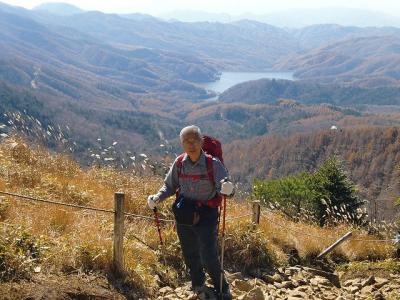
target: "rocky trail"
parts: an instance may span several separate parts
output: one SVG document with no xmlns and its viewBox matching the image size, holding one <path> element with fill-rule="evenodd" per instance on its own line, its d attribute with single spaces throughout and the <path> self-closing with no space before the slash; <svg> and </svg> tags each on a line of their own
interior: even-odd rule
<svg viewBox="0 0 400 300">
<path fill-rule="evenodd" d="M 271 300 L 275 299 L 296 300 L 304 299 L 343 300 L 369 299 L 374 300 L 388 299 L 389 300 L 400 299 L 400 274 L 394 274 L 386 271 L 373 273 L 372 271 L 353 273 L 344 272 L 330 273 L 303 266 L 293 266 L 295 267 L 280 268 L 273 274 L 260 274 L 259 278 L 249 278 L 240 273 L 227 273 L 227 278 L 230 283 L 233 299 L 244 300 Z M 0 299 L 12 300 L 16 299 L 35 300 L 55 300 L 59 299 L 68 300 L 76 299 L 83 300 L 126 299 L 141 299 L 176 300 L 181 299 L 194 300 L 198 299 L 205 300 L 217 299 L 209 295 L 201 294 L 197 296 L 191 291 L 189 281 L 179 288 L 165 287 L 160 288 L 157 296 L 153 298 L 140 298 L 135 293 L 134 289 L 129 290 L 112 282 L 101 276 L 95 275 L 65 275 L 61 276 L 41 274 L 28 281 L 0 283 Z"/>
<path fill-rule="evenodd" d="M 346 274 L 335 274 L 326 272 L 316 269 L 299 266 L 294 267 L 280 268 L 275 274 L 271 275 L 264 274 L 259 278 L 246 278 L 240 273 L 228 273 L 227 277 L 231 285 L 231 291 L 234 299 L 243 300 L 263 300 L 284 299 L 288 300 L 305 299 L 315 299 L 332 300 L 347 299 L 351 300 L 364 299 L 400 299 L 400 274 L 384 274 L 380 277 L 372 275 L 363 276 L 346 279 Z M 197 296 L 190 290 L 190 284 L 188 282 L 185 286 L 174 289 L 168 287 L 160 288 L 158 300 L 193 299 L 217 299 L 214 297 L 203 293 Z"/>
</svg>

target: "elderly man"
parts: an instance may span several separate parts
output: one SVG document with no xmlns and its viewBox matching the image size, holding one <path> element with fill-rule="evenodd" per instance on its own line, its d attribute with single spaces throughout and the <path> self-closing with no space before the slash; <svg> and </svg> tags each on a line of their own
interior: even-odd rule
<svg viewBox="0 0 400 300">
<path fill-rule="evenodd" d="M 222 195 L 231 196 L 234 191 L 233 184 L 227 180 L 228 174 L 226 169 L 219 159 L 207 155 L 202 149 L 202 137 L 200 129 L 196 126 L 189 126 L 182 129 L 180 133 L 180 139 L 185 153 L 176 159 L 165 178 L 164 184 L 157 194 L 148 197 L 148 204 L 151 209 L 155 208 L 158 203 L 175 194 L 177 198 L 173 206 L 174 213 L 177 220 L 177 232 L 180 242 L 185 263 L 189 270 L 193 291 L 199 294 L 206 291 L 204 267 L 210 276 L 219 299 L 232 299 L 228 284 L 221 270 L 221 265 L 218 258 L 217 240 L 218 230 L 218 208 L 213 201 Z M 222 296 L 220 293 L 222 284 Z"/>
</svg>

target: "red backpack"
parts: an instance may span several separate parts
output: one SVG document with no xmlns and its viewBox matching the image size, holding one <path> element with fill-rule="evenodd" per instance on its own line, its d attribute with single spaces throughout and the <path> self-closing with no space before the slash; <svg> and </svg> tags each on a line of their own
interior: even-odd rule
<svg viewBox="0 0 400 300">
<path fill-rule="evenodd" d="M 213 157 L 217 158 L 223 163 L 222 151 L 222 147 L 220 141 L 212 137 L 208 136 L 203 136 L 203 144 L 202 148 L 206 155 L 207 175 L 188 175 L 182 174 L 182 163 L 185 153 L 181 154 L 177 159 L 178 177 L 181 178 L 188 178 L 196 180 L 206 177 L 215 185 L 214 177 L 213 164 Z M 222 200 L 222 196 L 216 193 L 215 197 L 207 201 L 207 205 L 210 207 L 220 207 Z M 201 201 L 198 205 L 202 205 Z"/>
<path fill-rule="evenodd" d="M 208 136 L 203 136 L 203 144 L 202 148 L 204 151 L 206 153 L 212 156 L 217 158 L 223 163 L 224 163 L 223 158 L 222 147 L 220 141 L 212 137 Z"/>
</svg>

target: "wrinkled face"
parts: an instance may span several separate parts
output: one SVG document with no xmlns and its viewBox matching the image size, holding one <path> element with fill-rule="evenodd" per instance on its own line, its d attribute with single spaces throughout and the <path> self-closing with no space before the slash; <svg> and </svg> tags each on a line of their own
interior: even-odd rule
<svg viewBox="0 0 400 300">
<path fill-rule="evenodd" d="M 197 134 L 193 133 L 188 133 L 184 135 L 182 140 L 182 144 L 184 151 L 188 154 L 192 161 L 193 160 L 197 160 L 200 155 L 201 151 L 202 144 L 202 140 Z"/>
</svg>

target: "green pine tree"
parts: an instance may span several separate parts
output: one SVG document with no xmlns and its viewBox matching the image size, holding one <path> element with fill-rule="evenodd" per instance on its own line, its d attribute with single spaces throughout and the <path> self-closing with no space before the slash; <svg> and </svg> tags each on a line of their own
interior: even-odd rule
<svg viewBox="0 0 400 300">
<path fill-rule="evenodd" d="M 294 220 L 299 220 L 299 219 L 317 222 L 321 226 L 343 222 L 361 224 L 365 216 L 361 212 L 361 207 L 364 203 L 357 195 L 355 185 L 351 182 L 343 168 L 342 163 L 334 156 L 326 161 L 318 170 L 313 173 L 302 173 L 273 180 L 255 180 L 253 194 L 258 199 L 262 200 L 264 204 L 271 205 L 281 211 L 287 216 Z"/>
<path fill-rule="evenodd" d="M 333 156 L 324 163 L 314 174 L 314 188 L 321 198 L 315 204 L 315 212 L 319 221 L 321 226 L 325 225 L 327 221 L 335 223 L 338 221 L 345 221 L 358 224 L 362 223 L 364 217 L 361 213 L 360 209 L 365 203 L 357 196 L 355 184 L 349 179 L 343 167 L 343 163 L 339 161 L 337 157 Z"/>
</svg>

